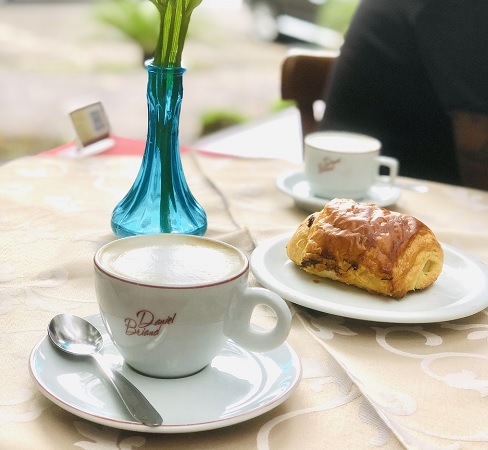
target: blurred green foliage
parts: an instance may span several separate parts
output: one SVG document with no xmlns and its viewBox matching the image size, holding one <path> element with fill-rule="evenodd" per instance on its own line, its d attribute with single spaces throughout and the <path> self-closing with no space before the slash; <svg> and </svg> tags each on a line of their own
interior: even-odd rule
<svg viewBox="0 0 488 450">
<path fill-rule="evenodd" d="M 124 36 L 138 45 L 142 51 L 142 62 L 153 58 L 159 35 L 161 22 L 161 17 L 157 8 L 153 2 L 149 0 L 99 0 L 94 3 L 93 12 L 94 17 L 100 22 L 108 25 L 116 29 Z M 195 26 L 191 26 L 188 35 L 190 35 Z"/>
<path fill-rule="evenodd" d="M 271 113 L 275 113 L 291 107 L 296 106 L 296 102 L 292 100 L 288 100 L 278 99 L 271 106 Z"/>
<path fill-rule="evenodd" d="M 105 0 L 94 3 L 94 17 L 101 22 L 111 26 L 118 30 L 127 38 L 133 41 L 141 48 L 143 55 L 143 61 L 153 57 L 155 48 L 159 33 L 160 23 L 160 15 L 156 7 L 151 1 L 145 0 Z"/>
<path fill-rule="evenodd" d="M 241 124 L 249 120 L 247 118 L 238 112 L 229 110 L 208 110 L 202 114 L 201 119 L 202 128 L 201 129 L 200 136 L 204 136 L 221 130 L 230 126 Z"/>
<path fill-rule="evenodd" d="M 317 20 L 318 24 L 337 31 L 343 34 L 345 34 L 348 28 L 353 15 L 360 1 L 361 0 L 329 0 L 319 8 Z"/>
<path fill-rule="evenodd" d="M 17 135 L 5 135 L 0 133 L 0 164 L 1 164 L 19 157 L 33 155 L 49 149 L 55 148 L 67 142 L 60 138 L 38 136 L 26 135 L 19 136 Z"/>
</svg>

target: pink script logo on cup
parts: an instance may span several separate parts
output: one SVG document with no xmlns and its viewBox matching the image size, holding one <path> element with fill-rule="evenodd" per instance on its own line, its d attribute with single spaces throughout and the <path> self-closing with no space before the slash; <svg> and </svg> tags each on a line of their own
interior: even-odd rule
<svg viewBox="0 0 488 450">
<path fill-rule="evenodd" d="M 160 334 L 162 326 L 173 324 L 177 313 L 170 315 L 163 319 L 156 319 L 153 313 L 147 310 L 141 310 L 136 313 L 136 318 L 125 318 L 124 322 L 126 327 L 125 333 L 126 335 L 147 336 L 157 336 Z"/>
<path fill-rule="evenodd" d="M 328 157 L 324 157 L 319 163 L 318 168 L 318 172 L 321 173 L 330 171 L 334 170 L 337 165 L 341 162 L 341 158 L 333 159 Z"/>
</svg>

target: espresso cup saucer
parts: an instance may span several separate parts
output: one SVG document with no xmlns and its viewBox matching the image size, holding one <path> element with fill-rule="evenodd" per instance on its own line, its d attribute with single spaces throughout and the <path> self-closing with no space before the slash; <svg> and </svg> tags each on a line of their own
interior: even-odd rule
<svg viewBox="0 0 488 450">
<path fill-rule="evenodd" d="M 31 376 L 40 391 L 55 404 L 81 418 L 110 427 L 140 432 L 157 433 L 184 433 L 208 430 L 225 427 L 248 420 L 270 411 L 290 397 L 297 387 L 301 377 L 301 364 L 295 351 L 286 343 L 271 351 L 263 353 L 256 353 L 244 350 L 229 339 L 221 351 L 208 366 L 195 375 L 176 379 L 160 379 L 148 377 L 136 372 L 126 365 L 110 339 L 99 314 L 86 318 L 102 332 L 104 343 L 103 357 L 116 369 L 120 370 L 151 402 L 163 418 L 163 425 L 151 427 L 135 422 L 111 388 L 99 375 L 96 363 L 89 358 L 73 357 L 56 350 L 47 337 L 42 338 L 31 352 L 29 366 Z"/>
<path fill-rule="evenodd" d="M 315 196 L 312 192 L 309 184 L 305 177 L 304 172 L 298 172 L 288 172 L 278 177 L 276 181 L 277 187 L 283 192 L 293 198 L 297 207 L 309 212 L 315 212 L 320 210 L 332 199 L 328 199 Z M 399 187 L 387 185 L 381 182 L 378 182 L 370 188 L 366 197 L 357 201 L 368 203 L 373 203 L 379 206 L 384 207 L 394 204 L 399 198 L 401 194 L 401 190 Z"/>
</svg>

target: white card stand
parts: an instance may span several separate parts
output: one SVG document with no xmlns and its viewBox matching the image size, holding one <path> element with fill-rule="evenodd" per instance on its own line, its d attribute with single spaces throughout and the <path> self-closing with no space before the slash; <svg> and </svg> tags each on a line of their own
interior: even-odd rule
<svg viewBox="0 0 488 450">
<path fill-rule="evenodd" d="M 78 109 L 71 112 L 70 115 L 77 137 L 75 144 L 66 148 L 58 154 L 73 158 L 82 158 L 96 155 L 104 152 L 114 147 L 115 141 L 109 137 L 110 133 L 110 126 L 102 104 L 98 102 Z"/>
<path fill-rule="evenodd" d="M 84 147 L 79 145 L 76 143 L 67 147 L 58 153 L 58 155 L 68 157 L 81 159 L 87 157 L 96 155 L 104 152 L 114 147 L 115 141 L 111 138 L 106 138 Z"/>
</svg>

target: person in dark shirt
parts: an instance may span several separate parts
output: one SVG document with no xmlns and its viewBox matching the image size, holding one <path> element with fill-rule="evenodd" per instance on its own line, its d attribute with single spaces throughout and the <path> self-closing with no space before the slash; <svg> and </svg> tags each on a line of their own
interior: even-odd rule
<svg viewBox="0 0 488 450">
<path fill-rule="evenodd" d="M 325 98 L 326 108 L 320 129 L 346 130 L 368 134 L 380 140 L 383 146 L 382 153 L 400 159 L 400 175 L 488 189 L 488 0 L 363 0 L 356 11 L 348 31 Z"/>
</svg>

